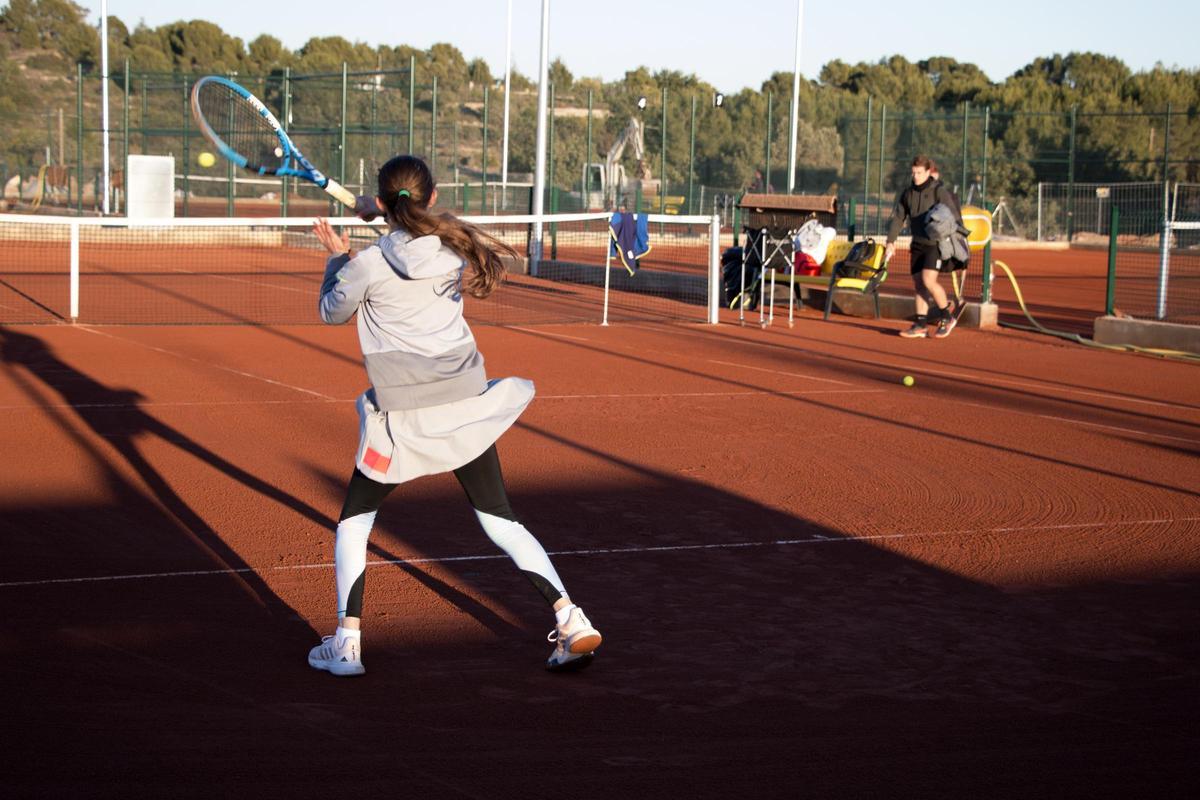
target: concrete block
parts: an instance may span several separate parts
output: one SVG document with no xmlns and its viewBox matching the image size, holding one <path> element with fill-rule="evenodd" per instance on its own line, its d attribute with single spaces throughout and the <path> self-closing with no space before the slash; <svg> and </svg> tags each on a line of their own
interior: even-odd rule
<svg viewBox="0 0 1200 800">
<path fill-rule="evenodd" d="M 1200 353 L 1200 326 L 1108 316 L 1095 318 L 1094 325 L 1094 342 L 1105 344 L 1130 345 L 1140 347 Z"/>
</svg>

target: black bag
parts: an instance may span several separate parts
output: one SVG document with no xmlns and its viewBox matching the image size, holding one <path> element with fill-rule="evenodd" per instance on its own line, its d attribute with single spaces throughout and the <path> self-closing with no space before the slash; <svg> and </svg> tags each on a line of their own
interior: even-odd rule
<svg viewBox="0 0 1200 800">
<path fill-rule="evenodd" d="M 854 243 L 844 259 L 837 266 L 839 277 L 869 279 L 873 277 L 883 268 L 885 248 L 873 239 L 869 238 Z"/>
<path fill-rule="evenodd" d="M 721 255 L 723 299 L 726 307 L 736 308 L 740 297 L 742 307 L 748 310 L 756 309 L 760 300 L 761 288 L 760 282 L 761 268 L 761 259 L 756 250 L 752 249 L 746 253 L 745 278 L 745 297 L 742 296 L 742 269 L 743 247 L 732 247 L 726 249 Z"/>
</svg>

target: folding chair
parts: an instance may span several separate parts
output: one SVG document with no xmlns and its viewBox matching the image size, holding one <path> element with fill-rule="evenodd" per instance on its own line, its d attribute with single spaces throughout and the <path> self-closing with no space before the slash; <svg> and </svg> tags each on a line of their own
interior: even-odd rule
<svg viewBox="0 0 1200 800">
<path fill-rule="evenodd" d="M 881 318 L 879 295 L 879 285 L 885 281 L 888 275 L 887 264 L 883 257 L 885 248 L 875 243 L 875 251 L 869 262 L 863 263 L 847 264 L 845 260 L 854 244 L 847 242 L 836 242 L 830 244 L 830 252 L 827 258 L 835 258 L 827 291 L 824 318 L 828 321 L 832 308 L 835 291 L 854 291 L 864 294 L 869 294 L 873 297 L 876 319 Z M 840 252 L 834 253 L 834 247 L 838 247 Z"/>
</svg>

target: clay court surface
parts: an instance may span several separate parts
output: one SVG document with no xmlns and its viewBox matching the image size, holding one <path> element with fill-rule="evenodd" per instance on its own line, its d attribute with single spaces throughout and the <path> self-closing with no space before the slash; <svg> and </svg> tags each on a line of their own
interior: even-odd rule
<svg viewBox="0 0 1200 800">
<path fill-rule="evenodd" d="M 332 530 L 358 437 L 353 399 L 364 386 L 354 327 L 4 325 L 0 404 L 5 460 L 0 496 L 0 652 L 4 661 L 5 797 L 317 796 L 474 797 L 1184 796 L 1194 793 L 1200 682 L 1200 391 L 1197 366 L 1092 350 L 1018 332 L 962 331 L 943 341 L 901 341 L 901 321 L 840 318 L 826 324 L 809 308 L 792 329 L 657 323 L 477 326 L 490 374 L 531 377 L 540 396 L 499 445 L 515 511 L 548 548 L 569 589 L 606 637 L 591 670 L 568 676 L 543 672 L 551 618 L 540 597 L 482 533 L 452 476 L 424 478 L 398 490 L 379 514 L 367 577 L 363 678 L 342 680 L 309 669 L 304 655 L 333 624 Z"/>
</svg>

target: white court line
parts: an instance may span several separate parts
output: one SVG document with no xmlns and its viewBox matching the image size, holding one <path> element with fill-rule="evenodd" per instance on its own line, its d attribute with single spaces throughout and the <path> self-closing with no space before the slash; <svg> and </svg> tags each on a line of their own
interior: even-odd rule
<svg viewBox="0 0 1200 800">
<path fill-rule="evenodd" d="M 199 272 L 181 269 L 173 269 L 172 271 L 182 274 L 203 276 L 212 279 L 218 279 L 238 283 L 267 288 L 276 291 L 288 291 L 305 294 L 314 294 L 316 290 L 312 287 L 304 287 L 304 288 L 281 286 L 274 284 L 260 281 L 256 281 L 208 272 Z M 290 273 L 277 273 L 281 275 Z"/>
<path fill-rule="evenodd" d="M 833 536 L 816 534 L 804 539 L 782 539 L 752 542 L 732 542 L 705 544 L 621 547 L 555 551 L 547 552 L 551 556 L 622 555 L 629 554 L 751 548 L 813 544 L 851 543 L 950 536 L 966 536 L 1005 533 L 1036 533 L 1088 528 L 1110 529 L 1143 525 L 1167 525 L 1200 521 L 1200 517 L 1173 518 L 1125 521 L 1102 521 L 1083 523 L 922 532 Z M 332 569 L 335 565 L 329 561 L 320 563 L 276 566 L 259 569 L 249 567 L 203 570 L 193 570 L 70 578 L 62 578 L 0 582 L 0 589 L 34 586 L 140 580 L 179 577 L 223 576 L 250 573 L 291 572 L 316 569 Z M 366 566 L 435 564 L 509 559 L 507 554 L 475 555 L 402 559 L 370 560 Z"/>
<path fill-rule="evenodd" d="M 591 339 L 566 335 L 522 327 L 514 326 L 504 326 L 511 329 L 525 332 L 533 334 L 584 342 L 591 342 Z"/>
<path fill-rule="evenodd" d="M 300 405 L 309 404 L 354 403 L 355 399 L 346 400 L 316 398 L 312 399 L 209 401 L 164 401 L 160 402 L 148 401 L 129 403 L 72 403 L 0 405 L 0 410 L 57 409 L 104 409 L 127 408 L 174 407 L 256 406 L 263 405 Z"/>
<path fill-rule="evenodd" d="M 184 407 L 328 404 L 350 404 L 356 402 L 357 398 L 343 399 L 321 397 L 317 399 L 206 401 L 177 401 L 114 403 L 90 403 L 20 404 L 0 405 L 0 412 L 5 410 L 121 408 Z M 884 389 L 829 389 L 825 390 L 779 390 L 678 393 L 627 393 L 536 395 L 535 399 L 541 400 L 679 398 L 704 397 L 721 397 L 877 393 L 888 391 Z"/>
<path fill-rule="evenodd" d="M 1184 404 L 1128 397 L 1117 394 L 1062 387 L 1044 383 L 1035 383 L 992 377 L 984 372 L 978 373 L 966 373 L 935 369 L 922 364 L 902 363 L 896 364 L 876 364 L 885 368 L 911 371 L 916 374 L 929 374 L 944 377 L 963 378 L 988 384 L 1004 384 L 1014 386 L 1039 389 L 1045 391 L 1101 398 L 1117 402 L 1124 402 L 1164 407 L 1193 412 L 1198 412 L 1195 407 Z M 760 342 L 740 337 L 733 337 L 732 342 L 777 350 L 782 346 L 778 343 Z M 670 333 L 691 336 L 711 341 L 711 335 L 681 329 Z M 826 359 L 839 359 L 836 355 L 807 351 L 803 355 Z M 631 324 L 626 327 L 635 327 L 662 333 L 659 329 L 641 325 Z M 838 342 L 820 342 L 833 347 L 849 346 Z M 889 357 L 903 357 L 880 351 L 879 355 Z"/>
<path fill-rule="evenodd" d="M 852 386 L 853 384 L 848 382 L 824 378 L 798 373 L 794 373 L 771 369 L 751 366 L 739 363 L 722 361 L 710 359 L 709 363 L 717 364 L 750 370 L 765 372 L 790 377 L 794 377 L 821 382 L 833 383 L 845 386 Z"/>
<path fill-rule="evenodd" d="M 76 325 L 77 329 L 116 340 L 132 344 L 157 352 L 234 374 L 318 397 L 327 400 L 335 400 L 336 398 L 314 391 L 285 383 L 215 363 L 201 360 L 193 357 L 126 338 L 112 335 L 84 325 Z"/>
<path fill-rule="evenodd" d="M 558 399 L 579 399 L 660 398 L 664 399 L 675 398 L 766 396 L 788 395 L 795 396 L 838 394 L 883 393 L 886 389 L 851 389 L 803 390 L 760 390 L 717 392 L 652 393 L 607 394 L 537 395 L 537 399 L 547 400 Z"/>
</svg>

